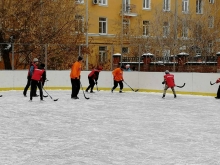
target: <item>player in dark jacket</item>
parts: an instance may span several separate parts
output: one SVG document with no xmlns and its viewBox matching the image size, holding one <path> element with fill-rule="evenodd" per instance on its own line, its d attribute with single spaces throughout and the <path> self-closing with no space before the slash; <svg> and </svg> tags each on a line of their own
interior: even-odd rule
<svg viewBox="0 0 220 165">
<path fill-rule="evenodd" d="M 168 88 L 172 88 L 171 89 L 174 95 L 174 98 L 176 98 L 176 95 L 174 87 L 175 87 L 174 76 L 172 73 L 171 75 L 167 69 L 165 72 L 164 78 L 164 82 L 163 80 L 162 84 L 165 84 L 164 90 L 162 98 L 165 98 L 166 92 Z"/>
<path fill-rule="evenodd" d="M 214 98 L 219 99 L 220 99 L 220 84 L 217 92 L 217 96 Z M 215 83 L 220 83 L 220 78 L 218 78 Z"/>
<path fill-rule="evenodd" d="M 41 64 L 39 68 L 34 70 L 33 74 L 31 78 L 31 86 L 30 97 L 30 101 L 32 101 L 32 98 L 35 93 L 34 94 L 35 90 L 36 85 L 37 86 L 40 92 L 40 100 L 43 101 L 43 95 L 42 86 L 43 88 L 42 81 L 44 85 L 44 83 L 46 79 L 46 72 L 44 68 L 45 65 L 43 64 Z"/>
<path fill-rule="evenodd" d="M 98 81 L 97 83 L 99 77 L 99 73 L 102 69 L 102 67 L 98 67 L 94 69 L 89 73 L 88 77 L 89 83 L 89 85 L 86 90 L 87 93 L 90 88 L 90 93 L 94 93 L 93 90 L 95 83 L 97 86 Z"/>
<path fill-rule="evenodd" d="M 39 68 L 38 67 L 37 64 L 38 66 L 38 59 L 36 58 L 34 58 L 32 64 L 31 62 L 30 67 L 28 71 L 27 79 L 27 83 L 24 89 L 23 94 L 26 98 L 27 91 L 31 84 L 31 78 L 35 69 Z M 36 91 L 37 86 L 36 88 L 35 86 L 35 92 L 33 88 L 34 95 L 33 93 L 33 97 L 36 97 L 37 96 Z"/>
</svg>

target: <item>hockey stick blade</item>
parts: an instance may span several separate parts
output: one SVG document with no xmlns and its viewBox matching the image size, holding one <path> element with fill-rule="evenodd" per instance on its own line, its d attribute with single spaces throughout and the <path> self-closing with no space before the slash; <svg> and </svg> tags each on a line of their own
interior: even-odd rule
<svg viewBox="0 0 220 165">
<path fill-rule="evenodd" d="M 58 99 L 53 99 L 51 95 L 49 95 L 49 93 L 43 88 L 42 88 L 48 95 L 53 101 L 58 101 Z"/>
<path fill-rule="evenodd" d="M 97 90 L 99 93 L 100 89 L 99 91 L 97 84 L 96 85 Z"/>
<path fill-rule="evenodd" d="M 83 92 L 83 94 L 85 99 L 91 99 L 87 97 L 86 96 L 82 86 L 81 81 L 80 84 L 81 88 Z"/>
<path fill-rule="evenodd" d="M 87 97 L 86 96 L 85 94 L 83 90 L 84 98 L 87 99 L 91 99 Z"/>
<path fill-rule="evenodd" d="M 129 85 L 124 81 L 123 81 L 132 91 L 136 92 L 140 89 L 135 90 Z"/>
<path fill-rule="evenodd" d="M 179 88 L 183 88 L 185 86 L 185 82 L 182 86 L 175 86 Z"/>
<path fill-rule="evenodd" d="M 216 82 L 212 83 L 210 80 L 210 85 L 214 85 L 215 83 Z"/>
</svg>

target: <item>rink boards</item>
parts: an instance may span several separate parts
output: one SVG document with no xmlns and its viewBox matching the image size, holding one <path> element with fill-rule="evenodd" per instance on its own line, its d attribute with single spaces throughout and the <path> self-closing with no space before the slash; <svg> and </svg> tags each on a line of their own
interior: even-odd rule
<svg viewBox="0 0 220 165">
<path fill-rule="evenodd" d="M 185 82 L 186 84 L 184 88 L 175 88 L 178 93 L 185 94 L 201 95 L 214 96 L 216 93 L 218 88 L 218 84 L 210 85 L 210 81 L 215 82 L 220 76 L 218 73 L 203 73 L 181 72 L 174 72 L 175 80 L 176 85 L 183 85 Z M 132 90 L 129 88 L 132 87 L 134 89 L 139 89 L 140 92 L 161 92 L 163 89 L 163 84 L 162 84 L 164 73 L 162 72 L 139 72 L 136 71 L 132 72 L 124 72 L 124 81 L 131 87 L 129 87 L 124 83 L 124 90 Z M 27 80 L 27 70 L 17 71 L 8 71 L 2 70 L 4 71 L 0 71 L 0 90 L 22 90 L 26 84 Z M 55 70 L 47 70 L 47 79 L 49 80 L 45 85 L 46 89 L 64 89 L 71 90 L 70 76 L 69 78 L 70 71 L 68 70 L 63 71 Z M 111 71 L 102 71 L 99 76 L 98 85 L 99 90 L 110 90 L 113 85 L 113 79 Z M 88 86 L 88 75 L 91 71 L 81 71 L 81 82 L 84 88 Z"/>
</svg>

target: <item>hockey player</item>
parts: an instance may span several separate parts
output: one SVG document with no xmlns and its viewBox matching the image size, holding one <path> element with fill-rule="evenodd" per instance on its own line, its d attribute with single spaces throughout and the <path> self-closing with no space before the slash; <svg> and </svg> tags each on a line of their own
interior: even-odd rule
<svg viewBox="0 0 220 165">
<path fill-rule="evenodd" d="M 112 93 L 113 91 L 118 85 L 119 83 L 120 89 L 119 93 L 122 93 L 123 85 L 123 79 L 124 81 L 123 76 L 123 71 L 125 68 L 123 65 L 122 66 L 115 69 L 115 71 L 114 69 L 112 73 L 113 75 L 114 85 L 111 90 Z"/>
<path fill-rule="evenodd" d="M 89 83 L 89 85 L 86 90 L 87 93 L 90 88 L 90 93 L 94 93 L 93 90 L 95 83 L 97 86 L 98 81 L 97 83 L 99 77 L 99 73 L 102 69 L 102 67 L 98 67 L 94 69 L 89 73 L 88 77 Z"/>
<path fill-rule="evenodd" d="M 23 94 L 26 98 L 26 95 L 27 91 L 31 84 L 31 78 L 35 69 L 39 67 L 37 66 L 38 64 L 38 59 L 36 58 L 34 58 L 32 64 L 31 62 L 30 67 L 28 71 L 27 82 L 27 83 L 24 89 Z M 36 90 L 32 92 L 34 92 L 33 98 L 34 97 L 39 96 L 36 94 Z M 38 88 L 36 87 L 35 87 L 36 89 Z"/>
<path fill-rule="evenodd" d="M 217 96 L 214 98 L 219 99 L 220 99 L 220 84 L 217 92 Z M 216 81 L 216 83 L 219 83 L 220 82 L 220 78 L 219 77 Z"/>
<path fill-rule="evenodd" d="M 174 75 L 169 73 L 169 70 L 166 70 L 165 73 L 164 78 L 164 82 L 163 80 L 162 84 L 165 84 L 164 90 L 162 98 L 165 98 L 166 92 L 168 88 L 172 88 L 171 89 L 174 95 L 174 98 L 176 98 L 176 95 L 174 87 L 175 87 L 174 76 Z"/>
<path fill-rule="evenodd" d="M 30 97 L 30 101 L 32 101 L 32 97 L 34 96 L 35 92 L 35 90 L 36 86 L 37 86 L 40 92 L 40 100 L 43 101 L 43 95 L 42 86 L 42 82 L 45 82 L 46 78 L 46 73 L 44 69 L 44 66 L 46 65 L 42 64 L 41 64 L 39 68 L 34 70 L 33 74 L 31 78 L 31 86 Z"/>
<path fill-rule="evenodd" d="M 79 97 L 77 96 L 79 92 L 80 88 L 80 75 L 82 67 L 82 62 L 83 58 L 80 56 L 79 56 L 77 61 L 72 65 L 71 70 L 70 76 L 71 80 L 72 89 L 71 98 L 74 99 L 79 99 Z"/>
</svg>

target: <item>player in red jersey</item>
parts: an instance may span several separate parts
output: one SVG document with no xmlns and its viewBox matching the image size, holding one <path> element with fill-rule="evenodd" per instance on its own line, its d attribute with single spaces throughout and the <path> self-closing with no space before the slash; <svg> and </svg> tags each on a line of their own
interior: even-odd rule
<svg viewBox="0 0 220 165">
<path fill-rule="evenodd" d="M 165 98 L 166 92 L 168 88 L 172 88 L 171 89 L 174 95 L 174 98 L 176 98 L 176 93 L 174 88 L 175 86 L 174 75 L 169 73 L 168 69 L 167 71 L 166 69 L 164 77 L 164 82 L 163 80 L 162 84 L 165 84 L 164 90 L 162 98 Z"/>
<path fill-rule="evenodd" d="M 102 69 L 102 67 L 100 66 L 96 68 L 91 71 L 88 76 L 89 84 L 89 85 L 86 90 L 87 93 L 90 88 L 90 93 L 94 93 L 93 90 L 95 83 L 97 86 L 99 75 L 99 73 Z"/>
</svg>

